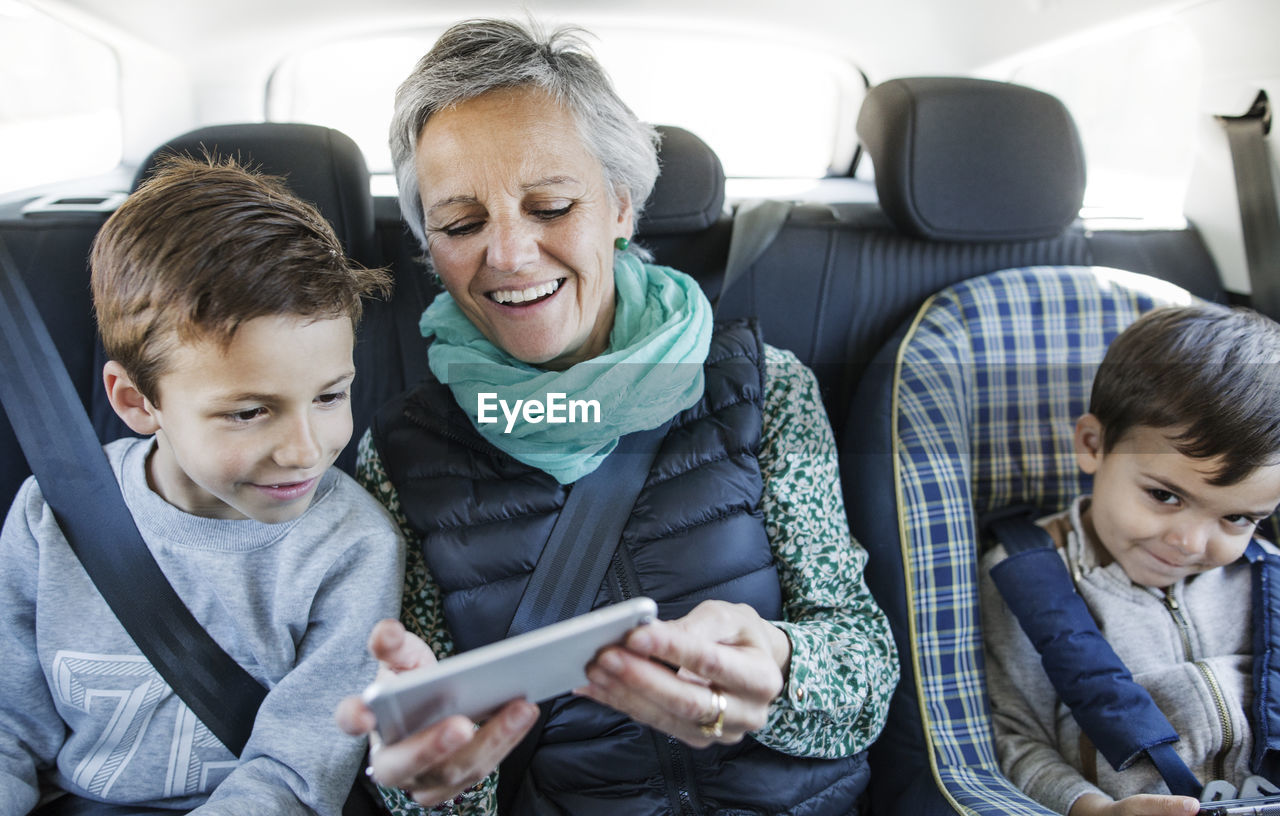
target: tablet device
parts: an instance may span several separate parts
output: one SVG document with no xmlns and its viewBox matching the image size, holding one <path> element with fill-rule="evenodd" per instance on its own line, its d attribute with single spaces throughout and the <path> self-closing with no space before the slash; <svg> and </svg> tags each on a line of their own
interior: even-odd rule
<svg viewBox="0 0 1280 816">
<path fill-rule="evenodd" d="M 1280 796 L 1273 796 L 1233 799 L 1202 803 L 1198 814 L 1204 814 L 1214 816 L 1280 816 Z"/>
<path fill-rule="evenodd" d="M 620 642 L 631 629 L 656 620 L 657 608 L 653 600 L 641 596 L 447 658 L 431 665 L 376 681 L 366 688 L 362 698 L 377 717 L 377 733 L 384 742 L 395 742 L 452 714 L 462 714 L 476 721 L 483 720 L 512 699 L 523 698 L 536 703 L 588 684 L 584 669 L 602 647 Z"/>
</svg>

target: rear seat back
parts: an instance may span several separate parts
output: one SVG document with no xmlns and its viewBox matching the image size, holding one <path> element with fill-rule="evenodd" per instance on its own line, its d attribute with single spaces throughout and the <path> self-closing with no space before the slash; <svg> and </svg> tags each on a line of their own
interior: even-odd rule
<svg viewBox="0 0 1280 816">
<path fill-rule="evenodd" d="M 773 243 L 720 298 L 720 317 L 757 315 L 768 342 L 791 350 L 817 374 L 838 438 L 858 380 L 880 346 L 928 295 L 958 281 L 1006 268 L 1041 265 L 1108 265 L 1164 278 L 1212 301 L 1225 299 L 1214 263 L 1194 229 L 1095 232 L 1078 221 L 1085 179 L 1084 159 L 1075 127 L 1066 109 L 1052 96 L 1011 84 L 963 78 L 914 78 L 888 81 L 870 90 L 856 126 L 875 170 L 879 204 L 797 205 Z"/>
<path fill-rule="evenodd" d="M 206 127 L 173 138 L 143 162 L 132 185 L 135 189 L 165 154 L 230 156 L 261 171 L 283 177 L 294 192 L 314 204 L 331 223 L 351 258 L 369 267 L 387 266 L 394 276 L 394 291 L 389 301 L 366 301 L 355 352 L 357 374 L 351 403 L 357 436 L 382 404 L 420 378 L 426 370 L 426 342 L 418 331 L 419 316 L 441 288 L 421 259 L 423 254 L 402 220 L 394 198 L 372 199 L 366 162 L 355 143 L 335 129 L 303 124 L 256 123 Z M 110 408 L 100 379 L 105 357 L 94 323 L 88 283 L 88 256 L 93 239 L 108 213 L 86 213 L 0 219 L 0 233 L 50 330 L 103 442 L 131 433 Z M 637 228 L 637 239 L 654 252 L 657 261 L 689 271 L 710 286 L 717 286 L 723 269 L 731 221 L 724 211 L 724 174 L 718 158 L 701 139 L 680 128 L 660 127 L 662 173 Z M 29 471 L 7 420 L 0 416 L 0 499 L 6 506 Z M 357 451 L 354 442 L 341 454 L 337 465 L 351 472 Z"/>
<path fill-rule="evenodd" d="M 1074 220 L 1084 168 L 1073 126 L 1055 99 L 1014 86 L 977 80 L 929 78 L 888 81 L 869 92 L 858 127 L 877 172 L 877 190 L 886 207 L 873 204 L 798 205 L 773 243 L 719 300 L 719 317 L 757 316 L 769 343 L 792 350 L 817 373 L 838 438 L 857 381 L 877 349 L 929 294 L 959 280 L 1008 267 L 1054 264 L 1114 266 L 1168 279 L 1207 299 L 1224 299 L 1212 261 L 1194 230 L 1092 231 Z M 397 286 L 390 302 L 369 302 L 358 337 L 353 412 L 357 430 L 364 428 L 378 405 L 420 377 L 425 368 L 425 343 L 417 332 L 417 318 L 441 287 L 418 260 L 422 253 L 401 219 L 393 198 L 371 199 L 365 163 L 354 143 L 337 131 L 312 125 L 260 123 L 203 128 L 170 141 L 162 150 L 233 155 L 285 180 L 331 220 L 352 257 L 369 266 L 389 266 Z M 87 286 L 87 250 L 105 214 L 0 219 L 0 230 L 43 310 L 102 440 L 127 433 L 106 402 L 99 379 L 103 356 L 94 330 Z M 637 240 L 653 251 L 656 261 L 691 273 L 714 300 L 719 295 L 733 225 L 724 208 L 724 174 L 717 156 L 698 137 L 678 127 L 660 127 L 662 172 L 637 228 Z M 6 422 L 0 422 L 0 494 L 7 501 L 27 471 Z M 348 471 L 354 464 L 354 444 L 338 461 Z"/>
<path fill-rule="evenodd" d="M 30 292 L 47 325 L 79 396 L 89 406 L 102 373 L 94 349 L 98 344 L 88 285 L 87 257 L 93 238 L 107 215 L 98 213 L 85 213 L 21 217 L 0 222 L 0 237 L 13 258 L 18 273 Z M 8 419 L 0 411 L 0 500 L 6 512 L 15 492 L 30 472 Z M 107 427 L 99 423 L 95 415 L 95 429 L 101 434 L 112 432 L 116 426 Z"/>
</svg>

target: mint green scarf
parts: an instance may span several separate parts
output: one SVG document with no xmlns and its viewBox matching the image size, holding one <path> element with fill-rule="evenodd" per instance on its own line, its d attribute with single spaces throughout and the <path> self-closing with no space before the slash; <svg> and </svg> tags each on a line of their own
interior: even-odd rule
<svg viewBox="0 0 1280 816">
<path fill-rule="evenodd" d="M 484 438 L 516 459 L 553 476 L 562 484 L 571 483 L 595 470 L 624 434 L 655 428 L 699 400 L 704 389 L 703 366 L 710 347 L 712 308 L 695 280 L 671 268 L 646 264 L 628 254 L 615 254 L 616 308 L 608 348 L 599 356 L 562 371 L 544 370 L 517 360 L 485 338 L 447 293 L 440 293 L 420 318 L 422 336 L 436 338 L 429 350 L 429 368 L 449 389 Z M 553 416 L 564 421 L 554 424 L 546 420 L 554 414 L 514 413 L 517 399 L 561 407 Z M 481 394 L 486 394 L 486 417 L 495 421 L 480 423 Z M 598 411 L 572 401 L 596 401 Z"/>
</svg>

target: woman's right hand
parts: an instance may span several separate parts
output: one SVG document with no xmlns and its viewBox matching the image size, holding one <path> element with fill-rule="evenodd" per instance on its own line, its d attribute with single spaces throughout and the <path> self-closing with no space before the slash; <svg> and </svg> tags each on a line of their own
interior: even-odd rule
<svg viewBox="0 0 1280 816">
<path fill-rule="evenodd" d="M 1069 816 L 1190 816 L 1199 810 L 1199 803 L 1192 797 L 1183 796 L 1148 794 L 1135 795 L 1116 800 L 1093 793 L 1087 793 L 1077 799 L 1070 809 Z"/>
<path fill-rule="evenodd" d="M 371 734 L 370 767 L 374 779 L 381 784 L 402 789 L 420 804 L 430 806 L 451 800 L 490 774 L 525 735 L 538 718 L 538 707 L 523 700 L 511 701 L 479 727 L 471 720 L 459 715 L 449 717 L 396 743 L 380 744 L 374 731 L 375 717 L 358 695 L 341 700 L 335 714 L 339 726 L 348 733 L 357 736 Z M 436 661 L 429 646 L 419 638 L 407 632 L 399 621 L 387 619 L 375 625 L 369 640 L 370 651 L 379 661 L 379 677 L 411 670 Z"/>
</svg>

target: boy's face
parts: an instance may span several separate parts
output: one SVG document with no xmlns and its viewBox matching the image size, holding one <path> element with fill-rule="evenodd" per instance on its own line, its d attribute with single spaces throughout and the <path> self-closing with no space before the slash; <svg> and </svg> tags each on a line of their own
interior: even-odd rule
<svg viewBox="0 0 1280 816">
<path fill-rule="evenodd" d="M 1133 582 L 1162 589 L 1188 576 L 1228 564 L 1240 557 L 1252 537 L 1257 522 L 1269 515 L 1280 502 L 1280 464 L 1261 466 L 1242 481 L 1228 487 L 1209 484 L 1222 465 L 1221 459 L 1197 459 L 1178 452 L 1162 430 L 1141 425 L 1127 432 L 1110 451 L 1102 452 L 1102 427 L 1095 416 L 1087 414 L 1077 423 L 1075 439 L 1077 462 L 1083 471 L 1094 476 L 1093 496 L 1082 522 L 1094 543 L 1119 564 Z"/>
<path fill-rule="evenodd" d="M 292 315 L 258 317 L 241 325 L 226 350 L 212 340 L 176 346 L 157 388 L 159 405 L 148 405 L 156 424 L 157 448 L 147 468 L 151 485 L 166 501 L 196 516 L 233 519 L 246 518 L 272 523 L 295 519 L 308 508 L 320 478 L 349 441 L 353 429 L 348 390 L 354 377 L 352 324 L 348 318 L 310 320 Z"/>
</svg>

